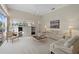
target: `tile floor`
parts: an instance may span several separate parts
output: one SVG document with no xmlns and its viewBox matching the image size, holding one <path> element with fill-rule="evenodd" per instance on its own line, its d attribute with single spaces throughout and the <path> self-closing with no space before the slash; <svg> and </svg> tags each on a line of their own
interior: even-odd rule
<svg viewBox="0 0 79 59">
<path fill-rule="evenodd" d="M 36 38 L 30 37 L 20 37 L 19 40 L 16 40 L 12 43 L 10 40 L 7 44 L 7 41 L 6 41 L 1 45 L 0 50 L 0 54 L 50 54 L 49 47 L 50 49 L 50 45 L 54 40 L 53 39 L 49 39 L 39 40 L 41 41 L 34 39 Z"/>
</svg>

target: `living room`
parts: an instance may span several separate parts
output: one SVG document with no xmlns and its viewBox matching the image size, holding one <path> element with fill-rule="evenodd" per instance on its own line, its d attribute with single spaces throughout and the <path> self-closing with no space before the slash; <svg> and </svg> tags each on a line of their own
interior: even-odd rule
<svg viewBox="0 0 79 59">
<path fill-rule="evenodd" d="M 6 19 L 4 23 L 6 25 L 0 28 L 3 30 L 2 28 L 3 28 L 6 30 L 1 32 L 1 33 L 3 32 L 4 33 L 3 36 L 5 40 L 4 41 L 1 37 L 3 43 L 1 43 L 0 52 L 0 53 L 4 54 L 8 53 L 6 54 L 53 54 L 51 53 L 60 54 L 68 54 L 79 53 L 79 50 L 73 47 L 75 45 L 75 46 L 78 45 L 78 41 L 76 45 L 75 43 L 74 45 L 75 39 L 76 41 L 79 37 L 78 38 L 79 32 L 78 33 L 79 29 L 78 23 L 79 25 L 79 19 L 78 21 L 79 17 L 78 19 L 79 11 L 79 5 L 77 4 L 1 4 L 0 6 L 2 11 L 0 11 L 0 13 L 6 16 L 7 17 L 7 21 Z M 71 47 L 66 47 L 69 45 Z M 68 43 L 72 42 L 71 43 L 71 44 Z M 73 46 L 72 44 L 73 42 Z M 30 44 L 30 48 L 29 46 Z"/>
</svg>

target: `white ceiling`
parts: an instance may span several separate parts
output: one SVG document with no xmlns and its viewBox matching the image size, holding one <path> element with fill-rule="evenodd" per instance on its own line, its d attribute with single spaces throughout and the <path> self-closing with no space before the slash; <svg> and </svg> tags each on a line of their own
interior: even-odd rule
<svg viewBox="0 0 79 59">
<path fill-rule="evenodd" d="M 8 8 L 14 9 L 26 12 L 28 12 L 38 15 L 43 15 L 50 12 L 62 7 L 67 6 L 66 4 L 8 4 L 8 6 L 7 4 Z M 52 8 L 56 8 L 53 10 L 51 10 Z"/>
</svg>

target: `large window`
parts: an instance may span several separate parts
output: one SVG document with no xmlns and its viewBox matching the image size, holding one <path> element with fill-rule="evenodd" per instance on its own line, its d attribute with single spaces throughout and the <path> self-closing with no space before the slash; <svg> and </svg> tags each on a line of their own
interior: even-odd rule
<svg viewBox="0 0 79 59">
<path fill-rule="evenodd" d="M 0 13 L 0 36 L 1 34 L 0 38 L 2 35 L 3 39 L 1 40 L 6 39 L 7 26 L 7 17 Z"/>
</svg>

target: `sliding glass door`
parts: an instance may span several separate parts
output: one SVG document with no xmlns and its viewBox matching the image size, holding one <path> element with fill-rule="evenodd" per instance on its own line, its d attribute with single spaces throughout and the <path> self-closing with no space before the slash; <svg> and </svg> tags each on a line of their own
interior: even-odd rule
<svg viewBox="0 0 79 59">
<path fill-rule="evenodd" d="M 4 15 L 0 13 L 0 42 L 3 42 L 6 38 L 7 26 L 7 17 Z"/>
</svg>

